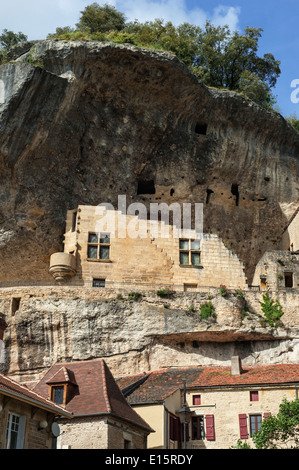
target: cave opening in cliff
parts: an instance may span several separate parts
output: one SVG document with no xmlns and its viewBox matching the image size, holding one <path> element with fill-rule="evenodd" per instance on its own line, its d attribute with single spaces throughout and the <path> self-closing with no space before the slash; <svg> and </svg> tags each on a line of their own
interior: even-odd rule
<svg viewBox="0 0 299 470">
<path fill-rule="evenodd" d="M 206 204 L 209 204 L 210 200 L 212 194 L 214 194 L 214 191 L 210 189 L 207 189 L 206 191 L 207 195 L 206 200 Z"/>
<path fill-rule="evenodd" d="M 153 180 L 143 181 L 145 180 L 139 180 L 138 182 L 137 191 L 137 195 L 146 194 L 154 194 L 156 193 L 155 184 Z"/>
<path fill-rule="evenodd" d="M 207 124 L 200 122 L 198 122 L 195 127 L 195 133 L 199 134 L 200 135 L 206 135 L 207 133 Z"/>
<path fill-rule="evenodd" d="M 240 195 L 239 194 L 239 188 L 238 184 L 232 184 L 231 191 L 232 195 L 235 196 L 236 199 L 235 200 L 236 206 L 239 206 L 239 199 Z"/>
</svg>

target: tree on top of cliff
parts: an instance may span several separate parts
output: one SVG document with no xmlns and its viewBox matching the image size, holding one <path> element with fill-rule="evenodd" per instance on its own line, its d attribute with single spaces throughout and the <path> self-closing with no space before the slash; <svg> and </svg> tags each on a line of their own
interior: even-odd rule
<svg viewBox="0 0 299 470">
<path fill-rule="evenodd" d="M 0 43 L 1 49 L 8 50 L 12 47 L 22 42 L 28 41 L 27 40 L 27 36 L 21 32 L 17 33 L 12 32 L 14 31 L 9 31 L 5 28 L 0 36 Z"/>
<path fill-rule="evenodd" d="M 114 30 L 118 31 L 122 30 L 125 24 L 125 18 L 124 14 L 116 10 L 113 6 L 106 4 L 103 6 L 98 5 L 97 3 L 93 3 L 85 8 L 81 13 L 81 16 L 79 22 L 76 26 L 77 26 L 78 30 L 85 31 L 92 33 L 102 32 L 103 33 L 108 32 Z"/>
<path fill-rule="evenodd" d="M 9 31 L 5 28 L 0 36 L 0 63 L 2 63 L 6 61 L 6 55 L 10 48 L 20 43 L 28 41 L 27 40 L 27 36 L 21 32 L 15 33 L 13 31 Z"/>
</svg>

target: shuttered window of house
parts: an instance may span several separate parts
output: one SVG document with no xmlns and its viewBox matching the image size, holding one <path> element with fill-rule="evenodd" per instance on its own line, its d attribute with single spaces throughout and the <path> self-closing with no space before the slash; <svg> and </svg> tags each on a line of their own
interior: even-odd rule
<svg viewBox="0 0 299 470">
<path fill-rule="evenodd" d="M 173 441 L 178 441 L 179 437 L 179 419 L 173 415 L 170 414 L 169 419 L 169 438 Z"/>
<path fill-rule="evenodd" d="M 214 441 L 215 439 L 215 430 L 214 419 L 214 415 L 206 415 L 205 420 L 206 418 L 206 439 L 209 441 Z"/>
<path fill-rule="evenodd" d="M 245 414 L 240 414 L 239 417 L 240 436 L 241 439 L 247 439 L 248 437 L 247 419 L 247 415 Z"/>
</svg>

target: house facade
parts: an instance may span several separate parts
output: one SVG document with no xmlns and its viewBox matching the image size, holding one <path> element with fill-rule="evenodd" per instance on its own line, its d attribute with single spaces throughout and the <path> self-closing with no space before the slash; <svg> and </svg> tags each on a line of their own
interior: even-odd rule
<svg viewBox="0 0 299 470">
<path fill-rule="evenodd" d="M 184 427 L 180 420 L 180 412 L 184 403 L 184 381 L 186 403 L 190 411 L 190 418 L 186 428 L 186 449 L 228 449 L 235 446 L 240 439 L 253 447 L 252 436 L 260 427 L 262 422 L 271 414 L 277 414 L 280 405 L 284 399 L 291 401 L 298 397 L 299 385 L 299 364 L 287 364 L 242 368 L 238 357 L 232 359 L 232 367 L 213 367 L 173 368 L 154 371 L 144 375 L 119 378 L 117 382 L 133 408 L 157 431 L 149 437 L 148 447 L 155 449 L 173 449 L 184 448 Z"/>
<path fill-rule="evenodd" d="M 63 418 L 58 420 L 61 432 L 57 440 L 57 448 L 82 449 L 142 449 L 147 448 L 147 437 L 153 430 L 141 416 L 132 409 L 121 392 L 104 360 L 98 360 L 74 362 L 54 365 L 46 373 L 38 383 L 34 386 L 34 390 L 46 397 L 51 397 L 54 401 L 63 405 L 68 412 L 72 413 L 72 423 Z"/>
<path fill-rule="evenodd" d="M 73 416 L 63 408 L 48 400 L 24 386 L 0 373 L 0 449 L 50 449 L 55 447 L 56 439 L 56 429 L 60 430 L 57 424 L 57 418 L 63 417 L 67 422 Z"/>
</svg>

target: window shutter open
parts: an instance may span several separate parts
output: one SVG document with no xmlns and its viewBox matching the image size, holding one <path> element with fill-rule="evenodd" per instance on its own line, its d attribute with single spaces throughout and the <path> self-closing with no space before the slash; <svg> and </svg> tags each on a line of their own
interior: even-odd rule
<svg viewBox="0 0 299 470">
<path fill-rule="evenodd" d="M 241 439 L 247 439 L 248 437 L 247 420 L 247 415 L 245 414 L 240 414 L 239 417 L 240 436 Z"/>
<path fill-rule="evenodd" d="M 209 441 L 214 441 L 215 439 L 215 432 L 214 419 L 214 415 L 206 415 L 206 439 Z"/>
<path fill-rule="evenodd" d="M 264 413 L 264 419 L 267 419 L 270 415 L 271 417 L 271 413 Z"/>
</svg>

